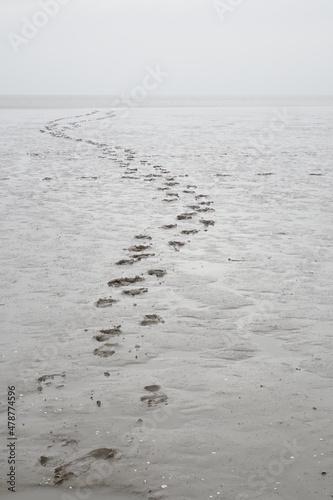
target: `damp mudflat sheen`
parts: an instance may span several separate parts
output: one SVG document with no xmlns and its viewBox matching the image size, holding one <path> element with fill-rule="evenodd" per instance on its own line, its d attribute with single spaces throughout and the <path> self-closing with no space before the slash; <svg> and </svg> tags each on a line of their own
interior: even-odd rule
<svg viewBox="0 0 333 500">
<path fill-rule="evenodd" d="M 1 243 L 1 302 L 2 323 L 0 376 L 5 385 L 16 386 L 19 489 L 24 498 L 61 498 L 65 494 L 74 496 L 88 485 L 94 498 L 203 500 L 208 499 L 320 499 L 331 497 L 332 385 L 332 211 L 333 107 L 315 102 L 272 101 L 205 105 L 178 100 L 128 110 L 109 109 L 106 102 L 95 108 L 82 99 L 81 109 L 72 109 L 66 100 L 52 109 L 31 104 L 2 109 L 0 123 L 2 141 L 0 165 Z M 1 468 L 6 471 L 6 455 L 0 455 Z"/>
</svg>

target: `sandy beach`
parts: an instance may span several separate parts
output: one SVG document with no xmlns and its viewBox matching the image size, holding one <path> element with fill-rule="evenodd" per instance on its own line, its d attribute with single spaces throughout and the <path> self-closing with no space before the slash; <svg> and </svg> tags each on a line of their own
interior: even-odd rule
<svg viewBox="0 0 333 500">
<path fill-rule="evenodd" d="M 333 498 L 332 465 L 333 412 L 332 307 L 333 260 L 332 241 L 332 107 L 296 107 L 276 110 L 269 108 L 185 108 L 131 109 L 126 115 L 120 111 L 71 109 L 3 110 L 0 125 L 3 142 L 1 160 L 1 311 L 2 320 L 0 369 L 1 387 L 1 441 L 4 450 L 8 444 L 7 387 L 16 387 L 16 498 L 147 500 L 255 500 L 309 500 Z M 1 454 L 1 498 L 11 498 L 5 476 L 9 471 L 7 451 Z M 280 120 L 278 131 L 266 134 L 273 119 Z"/>
</svg>

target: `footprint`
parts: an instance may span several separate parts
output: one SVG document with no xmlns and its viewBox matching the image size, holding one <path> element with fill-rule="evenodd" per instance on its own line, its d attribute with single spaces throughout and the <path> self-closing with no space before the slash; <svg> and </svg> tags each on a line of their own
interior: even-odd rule
<svg viewBox="0 0 333 500">
<path fill-rule="evenodd" d="M 74 477 L 78 477 L 92 469 L 97 466 L 96 461 L 99 460 L 106 460 L 108 461 L 113 460 L 117 457 L 118 451 L 114 449 L 104 448 L 101 448 L 94 450 L 84 456 L 62 465 L 58 467 L 54 470 L 54 484 L 60 484 L 69 479 Z"/>
<path fill-rule="evenodd" d="M 141 325 L 144 326 L 154 325 L 160 323 L 164 323 L 164 320 L 159 316 L 155 314 L 151 314 L 149 315 L 145 315 L 144 319 L 142 320 Z"/>
<path fill-rule="evenodd" d="M 212 220 L 207 220 L 201 219 L 200 222 L 206 227 L 215 225 L 215 222 Z"/>
<path fill-rule="evenodd" d="M 153 253 L 145 253 L 147 254 L 142 254 L 134 255 L 134 259 L 132 260 L 137 261 L 141 261 L 143 259 L 147 259 L 147 258 L 155 256 L 155 254 Z"/>
<path fill-rule="evenodd" d="M 196 234 L 200 231 L 195 229 L 194 229 L 192 230 L 183 230 L 182 229 L 181 234 L 189 235 L 194 234 Z"/>
<path fill-rule="evenodd" d="M 99 348 L 97 348 L 93 351 L 94 355 L 97 355 L 101 357 L 109 357 L 115 354 L 115 350 L 112 349 L 120 344 L 114 343 L 116 344 L 109 343 L 105 343 L 104 345 Z"/>
<path fill-rule="evenodd" d="M 139 289 L 125 290 L 122 293 L 126 295 L 134 296 L 141 295 L 148 292 L 148 289 L 146 288 L 137 288 Z"/>
<path fill-rule="evenodd" d="M 143 278 L 139 276 L 135 276 L 134 278 L 121 278 L 112 280 L 108 282 L 108 286 L 111 287 L 118 287 L 127 286 L 135 283 L 144 281 L 144 278 Z"/>
<path fill-rule="evenodd" d="M 144 235 L 140 234 L 141 235 L 135 235 L 135 238 L 138 239 L 143 239 L 152 240 L 152 237 L 148 235 Z"/>
<path fill-rule="evenodd" d="M 45 385 L 50 385 L 56 376 L 57 377 L 61 377 L 63 380 L 66 376 L 65 372 L 64 372 L 60 374 L 56 374 L 44 375 L 42 376 L 37 379 L 38 384 L 37 389 L 40 392 L 42 392 L 43 388 L 42 383 L 45 383 Z"/>
<path fill-rule="evenodd" d="M 150 392 L 156 392 L 160 390 L 160 386 L 158 385 L 152 385 L 148 386 L 145 386 L 144 389 Z"/>
<path fill-rule="evenodd" d="M 96 335 L 94 338 L 99 342 L 104 342 L 108 340 L 113 336 L 120 335 L 121 331 L 121 325 L 118 325 L 111 329 L 104 329 L 100 330 L 100 334 Z"/>
<path fill-rule="evenodd" d="M 169 241 L 168 244 L 178 250 L 179 248 L 184 246 L 185 244 L 185 242 L 175 241 Z"/>
<path fill-rule="evenodd" d="M 153 403 L 155 406 L 162 403 L 166 403 L 167 399 L 168 399 L 166 395 L 164 394 L 160 394 L 157 392 L 161 389 L 159 385 L 152 385 L 150 386 L 146 386 L 144 389 L 149 392 L 154 394 L 152 394 L 143 396 L 140 398 L 142 402 L 146 402 L 148 407 L 152 407 Z"/>
<path fill-rule="evenodd" d="M 177 224 L 170 224 L 168 225 L 163 225 L 162 228 L 165 229 L 172 229 L 177 227 Z"/>
<path fill-rule="evenodd" d="M 130 265 L 134 263 L 136 261 L 133 259 L 122 259 L 118 261 L 117 260 L 116 265 Z"/>
<path fill-rule="evenodd" d="M 195 196 L 195 199 L 208 198 L 208 195 L 205 195 L 202 194 Z"/>
<path fill-rule="evenodd" d="M 180 220 L 185 220 L 192 219 L 193 215 L 195 215 L 195 213 L 193 212 L 191 213 L 185 213 L 178 215 L 177 214 L 177 219 Z"/>
<path fill-rule="evenodd" d="M 96 307 L 101 308 L 109 307 L 118 302 L 118 300 L 112 299 L 110 296 L 109 298 L 99 299 L 98 300 L 95 304 Z"/>
<path fill-rule="evenodd" d="M 149 276 L 150 275 L 153 275 L 159 278 L 160 278 L 166 275 L 168 273 L 164 270 L 152 269 L 148 271 Z"/>
<path fill-rule="evenodd" d="M 165 196 L 170 196 L 179 197 L 179 194 L 175 192 L 169 192 L 165 194 L 167 195 Z"/>
<path fill-rule="evenodd" d="M 129 251 L 134 252 L 141 252 L 148 249 L 149 248 L 151 248 L 151 245 L 134 245 L 128 249 Z"/>
<path fill-rule="evenodd" d="M 201 207 L 197 209 L 197 212 L 212 212 L 214 211 L 215 213 L 215 209 L 214 209 L 210 207 Z"/>
</svg>

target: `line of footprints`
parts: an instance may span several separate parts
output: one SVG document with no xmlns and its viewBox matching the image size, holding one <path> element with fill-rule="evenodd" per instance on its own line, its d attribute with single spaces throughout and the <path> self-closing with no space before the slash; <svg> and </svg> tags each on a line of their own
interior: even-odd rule
<svg viewBox="0 0 333 500">
<path fill-rule="evenodd" d="M 130 181 L 140 180 L 151 183 L 161 195 L 163 203 L 169 203 L 177 205 L 181 202 L 186 206 L 185 212 L 175 215 L 175 222 L 161 226 L 164 231 L 178 230 L 179 224 L 191 224 L 191 227 L 180 229 L 180 234 L 188 237 L 198 233 L 200 227 L 207 231 L 209 227 L 215 224 L 214 220 L 203 218 L 199 219 L 199 226 L 195 224 L 197 220 L 196 216 L 210 212 L 214 212 L 213 202 L 208 199 L 208 195 L 196 194 L 197 186 L 187 183 L 187 174 L 178 176 L 172 175 L 170 171 L 159 165 L 152 165 L 150 159 L 140 160 L 140 166 L 131 166 L 136 159 L 136 152 L 131 149 L 125 149 L 118 146 L 111 147 L 106 144 L 90 139 L 74 138 L 68 135 L 67 131 L 73 131 L 79 127 L 80 123 L 109 119 L 115 115 L 111 112 L 105 113 L 100 117 L 97 110 L 85 115 L 79 115 L 70 119 L 77 119 L 59 129 L 62 119 L 52 120 L 41 132 L 50 134 L 54 137 L 80 142 L 84 142 L 100 150 L 99 158 L 110 159 L 121 167 L 124 171 L 121 178 Z M 156 256 L 153 250 L 152 237 L 145 234 L 134 235 L 135 243 L 128 248 L 129 255 L 115 262 L 119 266 L 134 266 L 136 262 Z M 117 325 L 112 328 L 102 329 L 94 336 L 94 340 L 102 345 L 94 349 L 94 355 L 105 358 L 114 355 L 118 346 L 116 339 L 122 332 L 121 325 Z M 146 278 L 138 275 L 131 277 L 115 278 L 108 282 L 109 287 L 122 290 L 122 295 L 129 297 L 134 297 L 148 293 L 148 288 L 142 285 Z M 160 386 L 156 384 L 144 387 L 146 392 L 140 399 L 149 407 L 162 403 L 167 404 L 167 396 L 161 392 Z M 142 317 L 141 327 L 156 325 L 165 321 L 159 316 L 153 312 Z M 119 301 L 111 297 L 97 299 L 95 306 L 99 308 L 110 307 Z M 167 272 L 163 269 L 148 269 L 146 272 L 149 277 L 163 278 Z M 179 251 L 186 243 L 177 239 L 169 239 L 168 244 L 174 251 Z M 81 179 L 95 180 L 99 178 L 95 176 L 82 176 Z M 186 179 L 183 187 L 179 181 L 181 177 Z M 110 372 L 104 372 L 105 376 L 110 376 Z M 47 176 L 44 180 L 53 180 Z M 96 405 L 100 406 L 102 402 L 98 401 Z M 77 118 L 83 118 L 80 122 Z"/>
</svg>

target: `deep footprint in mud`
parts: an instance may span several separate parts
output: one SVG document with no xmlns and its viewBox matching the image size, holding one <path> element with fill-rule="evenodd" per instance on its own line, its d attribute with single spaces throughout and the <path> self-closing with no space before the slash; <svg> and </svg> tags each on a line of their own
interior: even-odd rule
<svg viewBox="0 0 333 500">
<path fill-rule="evenodd" d="M 100 448 L 95 450 L 94 450 L 84 456 L 62 465 L 58 467 L 54 470 L 54 484 L 61 484 L 65 481 L 72 478 L 76 477 L 80 477 L 81 475 L 86 473 L 96 466 L 96 461 L 100 460 L 100 461 L 104 460 L 108 461 L 113 460 L 117 457 L 118 451 L 114 449 L 104 448 Z"/>
<path fill-rule="evenodd" d="M 177 228 L 177 224 L 166 224 L 168 225 L 164 225 L 163 224 L 162 229 L 172 229 Z"/>
<path fill-rule="evenodd" d="M 159 323 L 164 323 L 164 321 L 161 317 L 156 314 L 148 314 L 150 315 L 145 315 L 144 319 L 141 321 L 141 325 L 144 326 L 155 325 Z"/>
</svg>

